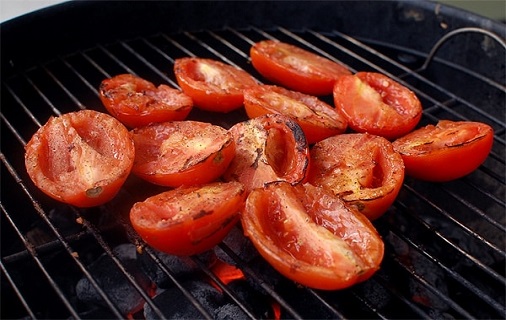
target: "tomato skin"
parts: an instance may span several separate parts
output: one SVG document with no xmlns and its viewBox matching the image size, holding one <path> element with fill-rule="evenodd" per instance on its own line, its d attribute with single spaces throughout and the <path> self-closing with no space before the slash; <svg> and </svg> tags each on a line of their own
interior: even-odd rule
<svg viewBox="0 0 506 320">
<path fill-rule="evenodd" d="M 116 195 L 128 176 L 132 167 L 135 154 L 134 144 L 128 130 L 118 120 L 107 114 L 91 110 L 82 110 L 50 118 L 32 137 L 25 147 L 25 165 L 30 178 L 39 189 L 49 196 L 59 201 L 79 207 L 89 207 L 101 205 L 110 200 Z"/>
<path fill-rule="evenodd" d="M 157 250 L 170 254 L 187 256 L 204 252 L 212 248 L 222 240 L 239 220 L 239 214 L 244 206 L 245 194 L 243 185 L 237 182 L 216 182 L 199 186 L 185 187 L 170 190 L 150 197 L 144 201 L 134 204 L 130 212 L 130 220 L 133 227 L 145 242 Z"/>
<path fill-rule="evenodd" d="M 330 136 L 342 133 L 347 129 L 347 123 L 343 115 L 332 107 L 316 97 L 276 86 L 260 85 L 244 90 L 244 105 L 248 117 L 253 118 L 269 113 L 280 113 L 294 118 L 301 127 L 305 134 L 309 144 L 312 144 Z"/>
<path fill-rule="evenodd" d="M 222 177 L 227 181 L 238 181 L 244 184 L 248 192 L 257 187 L 262 187 L 265 183 L 273 181 L 286 181 L 293 184 L 305 182 L 310 161 L 308 144 L 303 132 L 299 125 L 290 117 L 279 114 L 268 114 L 238 123 L 229 129 L 235 139 L 236 151 L 234 158 Z"/>
<path fill-rule="evenodd" d="M 474 171 L 483 163 L 490 153 L 493 144 L 494 132 L 491 126 L 483 123 L 466 121 L 455 122 L 447 120 L 440 120 L 436 126 L 428 125 L 418 129 L 400 138 L 393 142 L 394 149 L 401 154 L 406 168 L 406 174 L 418 179 L 437 182 L 444 182 L 460 178 Z"/>
<path fill-rule="evenodd" d="M 330 290 L 342 289 L 369 278 L 378 270 L 384 254 L 384 245 L 378 233 L 368 219 L 356 210 L 346 207 L 340 199 L 327 190 L 307 184 L 300 184 L 293 186 L 285 182 L 274 182 L 254 190 L 249 194 L 241 219 L 245 234 L 253 243 L 261 255 L 277 270 L 288 278 L 311 288 Z"/>
<path fill-rule="evenodd" d="M 192 109 L 193 103 L 192 99 L 181 91 L 163 84 L 156 87 L 153 83 L 131 74 L 121 74 L 108 79 L 103 80 L 99 88 L 99 95 L 101 100 L 108 112 L 127 126 L 132 128 L 144 126 L 153 123 L 169 121 L 184 120 L 188 115 Z"/>
<path fill-rule="evenodd" d="M 267 79 L 275 83 L 296 91 L 312 95 L 327 95 L 332 93 L 333 87 L 336 80 L 343 75 L 350 75 L 352 72 L 342 65 L 311 52 L 290 44 L 272 40 L 266 40 L 255 43 L 250 50 L 250 55 L 251 61 L 255 69 Z"/>
<path fill-rule="evenodd" d="M 232 134 L 223 128 L 212 124 L 196 121 L 185 120 L 161 123 L 134 129 L 132 133 L 136 150 L 136 155 L 132 171 L 136 175 L 152 183 L 164 186 L 174 187 L 196 185 L 210 182 L 221 176 L 233 159 L 235 152 L 235 145 Z"/>
<path fill-rule="evenodd" d="M 192 98 L 196 107 L 204 110 L 225 113 L 242 107 L 243 103 L 243 90 L 248 87 L 257 85 L 259 83 L 252 76 L 243 70 L 216 60 L 200 58 L 185 57 L 176 59 L 174 65 L 174 73 L 178 83 L 184 92 Z"/>
<path fill-rule="evenodd" d="M 342 198 L 348 205 L 356 208 L 371 220 L 376 219 L 383 215 L 395 200 L 402 186 L 404 178 L 404 164 L 400 154 L 394 151 L 392 144 L 384 138 L 366 133 L 357 133 L 333 136 L 316 143 L 311 150 L 311 165 L 308 179 L 309 183 L 326 188 Z"/>
<path fill-rule="evenodd" d="M 380 73 L 368 72 L 359 72 L 354 75 L 344 76 L 336 81 L 333 91 L 334 103 L 336 108 L 341 110 L 348 122 L 349 127 L 357 132 L 366 132 L 384 137 L 390 140 L 397 138 L 406 134 L 415 128 L 421 118 L 422 112 L 422 107 L 420 102 L 416 95 L 410 90 L 392 79 Z"/>
</svg>

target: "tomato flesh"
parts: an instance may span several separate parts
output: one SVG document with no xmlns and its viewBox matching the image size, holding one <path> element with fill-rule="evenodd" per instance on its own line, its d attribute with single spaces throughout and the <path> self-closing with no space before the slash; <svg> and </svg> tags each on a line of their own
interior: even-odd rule
<svg viewBox="0 0 506 320">
<path fill-rule="evenodd" d="M 305 181 L 309 162 L 309 151 L 307 141 L 300 126 L 290 117 L 279 114 L 267 114 L 259 117 L 238 123 L 229 129 L 234 138 L 236 146 L 236 154 L 223 176 L 226 181 L 239 181 L 244 184 L 248 192 L 253 189 L 272 181 L 286 181 L 294 184 Z"/>
<path fill-rule="evenodd" d="M 219 112 L 229 112 L 243 106 L 243 90 L 248 87 L 257 85 L 258 83 L 252 76 L 243 70 L 216 60 L 186 57 L 184 58 L 176 59 L 174 66 L 174 73 L 178 83 L 184 92 L 192 98 L 196 107 L 205 110 Z"/>
<path fill-rule="evenodd" d="M 345 66 L 311 52 L 290 44 L 272 40 L 266 40 L 255 43 L 250 50 L 250 55 L 251 61 L 256 70 L 266 78 L 274 83 L 282 85 L 287 88 L 311 95 L 327 95 L 332 93 L 334 83 L 341 75 L 350 75 L 351 73 Z"/>
<path fill-rule="evenodd" d="M 372 221 L 385 213 L 394 201 L 402 185 L 404 177 L 404 165 L 401 156 L 395 152 L 391 143 L 383 137 L 367 134 L 356 133 L 335 136 L 325 139 L 314 145 L 311 151 L 311 164 L 308 182 L 329 189 L 344 200 L 347 204 L 355 207 Z"/>
<path fill-rule="evenodd" d="M 384 245 L 373 225 L 359 212 L 346 207 L 341 200 L 325 189 L 315 187 L 309 184 L 301 184 L 293 186 L 285 182 L 274 182 L 252 191 L 247 198 L 245 208 L 241 219 L 245 233 L 250 239 L 261 254 L 274 268 L 287 277 L 306 286 L 319 289 L 332 290 L 345 288 L 370 277 L 378 269 L 383 257 Z"/>
<path fill-rule="evenodd" d="M 222 127 L 202 122 L 186 120 L 161 123 L 134 129 L 132 132 L 136 150 L 136 155 L 132 172 L 147 181 L 160 185 L 174 187 L 185 186 L 207 183 L 219 178 L 227 168 L 235 155 L 235 145 L 232 134 Z"/>
<path fill-rule="evenodd" d="M 492 148 L 494 133 L 492 127 L 484 123 L 463 121 L 457 122 L 446 120 L 440 120 L 437 125 L 430 125 L 420 128 L 393 142 L 394 149 L 402 155 L 406 168 L 406 173 L 411 176 L 423 180 L 441 182 L 453 180 L 465 176 L 478 168 L 488 156 Z"/>
<path fill-rule="evenodd" d="M 111 78 L 103 80 L 99 89 L 100 99 L 110 114 L 115 117 L 127 126 L 132 128 L 144 126 L 153 123 L 169 121 L 184 120 L 188 115 L 192 109 L 193 105 L 192 99 L 181 91 L 163 84 L 157 87 L 153 83 L 131 74 L 122 74 Z"/>
<path fill-rule="evenodd" d="M 156 249 L 169 254 L 180 255 L 193 255 L 209 250 L 219 243 L 239 220 L 239 214 L 244 205 L 245 194 L 243 185 L 237 182 L 215 182 L 199 186 L 185 187 L 170 190 L 150 197 L 144 201 L 134 204 L 130 212 L 130 218 L 132 225 L 136 231 L 146 243 Z"/>
<path fill-rule="evenodd" d="M 112 199 L 117 193 L 130 173 L 133 163 L 135 152 L 133 141 L 127 129 L 116 119 L 106 114 L 90 110 L 84 110 L 65 114 L 59 117 L 51 117 L 46 124 L 36 132 L 26 146 L 25 159 L 25 166 L 30 177 L 37 187 L 54 199 L 80 207 L 88 207 L 100 205 Z"/>
<path fill-rule="evenodd" d="M 291 117 L 296 120 L 301 127 L 305 134 L 309 144 L 312 144 L 325 138 L 334 135 L 342 133 L 346 130 L 347 126 L 346 120 L 339 112 L 329 105 L 315 97 L 298 92 L 285 89 L 277 86 L 261 85 L 244 90 L 244 103 L 245 109 L 249 117 L 252 118 L 269 113 L 280 113 Z"/>
<path fill-rule="evenodd" d="M 379 73 L 369 72 L 359 72 L 354 75 L 351 75 L 339 78 L 334 87 L 333 94 L 335 107 L 341 111 L 347 120 L 350 128 L 357 132 L 365 132 L 385 137 L 390 140 L 397 138 L 408 133 L 417 125 L 421 118 L 422 112 L 422 107 L 420 102 L 415 94 L 407 88 L 388 77 Z"/>
</svg>

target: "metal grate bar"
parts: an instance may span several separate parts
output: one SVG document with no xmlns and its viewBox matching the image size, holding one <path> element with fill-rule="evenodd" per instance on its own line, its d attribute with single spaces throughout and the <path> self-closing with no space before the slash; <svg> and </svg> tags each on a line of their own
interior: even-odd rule
<svg viewBox="0 0 506 320">
<path fill-rule="evenodd" d="M 457 303 L 454 301 L 443 292 L 434 286 L 426 279 L 401 261 L 397 256 L 392 255 L 389 257 L 403 269 L 410 274 L 411 278 L 417 282 L 431 293 L 436 296 L 442 301 L 448 305 L 454 310 L 462 317 L 471 319 L 472 315 L 469 313 Z"/>
<path fill-rule="evenodd" d="M 8 162 L 3 153 L 1 153 L 0 157 L 2 161 L 21 188 L 30 199 L 36 211 L 42 219 L 52 231 L 69 255 L 99 293 L 113 313 L 119 318 L 123 317 L 116 306 L 105 294 L 98 284 L 92 277 L 81 262 L 75 252 L 63 238 L 63 237 L 47 217 L 46 213 L 43 210 L 38 204 L 24 185 L 23 181 L 19 177 L 14 170 L 14 169 Z M 11 218 L 7 211 L 2 210 L 20 239 L 23 241 L 24 245 L 50 284 L 53 289 L 57 292 L 58 296 L 62 301 L 74 318 L 79 318 L 76 311 L 46 269 L 43 263 L 40 261 L 34 248 L 28 241 Z"/>
<path fill-rule="evenodd" d="M 420 253 L 442 269 L 449 275 L 464 286 L 471 292 L 484 301 L 492 307 L 499 313 L 504 317 L 506 317 L 506 311 L 503 306 L 498 303 L 491 297 L 478 288 L 470 282 L 464 277 L 461 276 L 456 272 L 452 270 L 445 265 L 440 262 L 440 260 L 430 254 L 425 250 L 415 243 L 404 234 L 400 232 L 401 231 L 394 227 L 391 229 L 395 230 L 397 236 L 408 243 Z M 502 280 L 503 284 L 506 285 L 504 277 Z M 456 302 L 451 304 L 456 305 Z"/>
<path fill-rule="evenodd" d="M 19 238 L 30 253 L 31 257 L 42 272 L 49 283 L 60 299 L 64 305 L 74 317 L 78 317 L 76 312 L 69 301 L 63 293 L 63 292 L 58 285 L 53 279 L 51 275 L 47 271 L 37 254 L 32 245 L 17 226 L 12 219 L 10 214 L 7 211 L 4 206 L 0 202 L 0 206 L 4 215 L 12 228 L 13 228 Z M 0 155 L 3 163 L 14 176 L 13 168 L 9 166 L 9 165 L 2 152 Z M 18 180 L 20 184 L 23 183 L 19 180 Z"/>
<path fill-rule="evenodd" d="M 6 278 L 9 284 L 14 291 L 17 297 L 25 309 L 28 313 L 28 316 L 32 319 L 36 319 L 35 313 L 33 312 L 28 303 L 13 279 L 4 265 L 4 264 L 0 259 L 0 268 L 2 272 Z M 5 211 L 3 207 L 0 202 L 0 206 L 3 212 L 5 213 Z"/>
<path fill-rule="evenodd" d="M 83 224 L 91 233 L 104 250 L 113 260 L 116 265 L 139 293 L 145 300 L 150 300 L 149 296 L 146 293 L 139 285 L 134 278 L 125 268 L 121 262 L 112 252 L 112 251 L 102 238 L 99 231 L 90 223 L 82 217 L 79 217 Z M 107 295 L 87 271 L 85 271 L 84 267 L 80 262 L 78 263 L 82 270 L 94 286 L 97 291 L 108 305 L 116 314 L 116 316 L 121 317 L 120 314 L 115 305 L 107 296 Z M 42 209 L 34 201 L 33 203 L 35 208 L 44 219 L 47 224 L 51 227 L 57 236 L 59 242 L 63 244 L 65 249 L 70 252 L 72 257 L 77 261 L 80 261 L 73 254 L 73 252 L 68 244 L 58 232 L 51 222 L 47 219 Z M 64 92 L 68 93 L 77 106 L 83 106 L 60 81 L 45 67 L 41 68 L 46 71 L 51 76 Z M 51 102 L 38 88 L 36 84 L 28 77 L 25 77 L 29 82 L 51 107 L 57 114 L 61 114 L 61 112 L 55 108 Z M 151 302 L 153 310 L 161 316 L 163 314 L 159 311 L 158 307 Z M 75 311 L 71 310 L 74 316 L 76 316 Z M 7 161 L 3 155 L 2 156 L 2 160 Z M 76 215 L 80 214 L 74 209 Z M 18 180 L 21 185 L 23 180 Z M 48 279 L 52 279 L 49 275 Z M 44 271 L 46 273 L 45 268 Z"/>
<path fill-rule="evenodd" d="M 225 245 L 221 243 L 219 246 L 224 252 L 236 262 L 238 266 L 247 276 L 252 278 L 256 280 L 257 284 L 266 292 L 277 302 L 284 308 L 287 313 L 295 319 L 303 319 L 303 317 L 284 299 L 259 275 L 251 268 L 240 259 L 230 248 Z"/>
<path fill-rule="evenodd" d="M 446 187 L 443 186 L 443 190 L 454 199 L 468 208 L 471 209 L 471 212 L 476 213 L 479 217 L 480 218 L 488 222 L 495 227 L 501 231 L 506 233 L 506 226 L 495 220 L 484 212 L 469 201 L 465 199 L 456 193 Z M 504 207 L 505 205 L 503 202 L 502 206 Z"/>
<path fill-rule="evenodd" d="M 404 188 L 412 193 L 419 198 L 420 198 L 426 203 L 436 210 L 436 211 L 447 219 L 451 221 L 457 226 L 465 232 L 474 238 L 475 238 L 497 253 L 504 256 L 506 252 L 499 248 L 495 245 L 491 243 L 480 235 L 459 221 L 445 210 L 441 208 L 431 200 L 421 194 L 411 186 L 407 185 L 404 185 Z"/>
<path fill-rule="evenodd" d="M 506 124 L 500 119 L 493 117 L 488 113 L 486 113 L 480 108 L 464 100 L 440 86 L 428 80 L 417 72 L 419 70 L 412 70 L 400 64 L 363 43 L 358 40 L 343 34 L 335 30 L 334 29 L 333 33 L 361 48 L 381 57 L 383 59 L 403 70 L 411 76 L 440 91 L 455 100 L 464 104 L 476 112 L 492 121 L 496 124 L 505 128 Z M 506 86 L 493 82 L 491 85 L 502 91 L 506 91 Z M 410 89 L 421 95 L 425 98 L 429 98 L 431 97 L 426 97 L 424 93 L 411 86 L 406 84 Z M 490 80 L 483 80 L 483 75 L 476 74 L 477 78 L 490 84 Z M 318 36 L 323 38 L 325 36 L 317 34 Z M 459 114 L 455 113 L 456 116 L 463 117 Z M 327 41 L 331 41 L 328 38 Z"/>
<path fill-rule="evenodd" d="M 186 32 L 175 35 L 159 34 L 149 38 L 142 38 L 102 45 L 64 57 L 40 67 L 56 88 L 78 108 L 85 108 L 86 102 L 68 83 L 69 79 L 61 77 L 56 70 L 62 66 L 74 75 L 79 86 L 91 91 L 95 100 L 98 96 L 97 82 L 80 71 L 76 59 L 82 60 L 103 77 L 110 77 L 120 70 L 134 74 L 152 74 L 173 86 L 178 87 L 168 71 L 179 55 L 165 49 L 167 45 L 184 55 L 192 56 L 209 55 L 240 68 L 248 69 L 249 54 L 243 49 L 245 44 L 252 45 L 258 38 L 283 39 L 288 38 L 329 58 L 336 60 L 333 54 L 323 48 L 328 46 L 346 55 L 348 66 L 360 63 L 386 74 L 409 87 L 430 104 L 424 111 L 425 118 L 432 120 L 438 120 L 437 112 L 441 110 L 459 119 L 467 119 L 455 107 L 461 104 L 476 114 L 492 122 L 500 129 L 496 131 L 496 142 L 504 146 L 504 140 L 500 137 L 506 126 L 500 119 L 483 111 L 477 106 L 457 96 L 423 76 L 419 70 L 412 70 L 360 41 L 335 31 L 325 35 L 311 30 L 296 32 L 279 27 L 266 31 L 253 27 L 242 31 L 230 28 L 218 31 Z M 2 272 L 9 278 L 8 264 L 27 258 L 34 259 L 74 318 L 80 316 L 37 255 L 63 249 L 73 259 L 84 276 L 90 280 L 107 305 L 117 318 L 123 318 L 122 314 L 89 272 L 70 245 L 85 239 L 94 239 L 100 249 L 110 257 L 116 266 L 158 316 L 163 319 L 163 313 L 112 251 L 110 242 L 92 220 L 86 218 L 84 212 L 75 210 L 74 215 L 81 221 L 85 231 L 64 237 L 48 218 L 44 209 L 36 202 L 35 197 L 18 174 L 14 162 L 7 153 L 1 153 L 2 161 L 20 188 L 31 200 L 35 211 L 56 236 L 56 240 L 35 247 L 29 243 L 1 202 L 2 211 L 25 245 L 26 249 L 2 258 L 1 264 Z M 409 198 L 398 200 L 392 209 L 414 221 L 418 232 L 428 232 L 435 240 L 448 246 L 462 258 L 470 262 L 497 285 L 506 285 L 505 277 L 475 255 L 470 253 L 432 223 L 430 219 L 442 219 L 457 227 L 458 232 L 465 234 L 502 259 L 506 257 L 505 251 L 496 243 L 487 238 L 487 234 L 474 230 L 436 200 L 424 194 L 408 180 L 403 189 Z M 378 226 L 388 230 L 421 256 L 486 304 L 498 314 L 506 317 L 503 304 L 459 271 L 446 264 L 434 253 L 418 242 L 417 235 L 408 234 L 396 223 L 384 219 L 378 222 Z M 427 277 L 413 268 L 390 248 L 385 257 L 385 264 L 400 268 L 409 275 L 409 279 L 427 290 L 462 317 L 471 318 L 475 317 L 467 307 L 441 290 Z M 286 298 L 260 274 L 240 258 L 226 244 L 219 244 L 221 249 L 283 309 L 283 316 L 302 319 L 304 315 Z M 119 217 L 131 243 L 139 244 L 143 251 L 204 317 L 211 320 L 212 316 L 204 307 L 180 282 L 151 248 L 145 246 L 124 218 Z M 467 211 L 501 233 L 506 232 L 506 226 L 462 193 L 448 185 L 443 185 L 439 188 L 447 195 L 452 204 L 468 207 Z M 380 287 L 416 316 L 423 318 L 433 317 L 391 282 L 381 270 L 371 281 L 370 285 Z M 347 295 L 368 314 L 373 313 L 380 318 L 386 319 L 396 315 L 361 294 L 361 286 L 342 293 Z M 346 318 L 346 304 L 338 305 L 336 297 L 316 290 L 306 289 L 301 291 L 320 303 L 322 310 L 326 310 L 337 318 Z M 244 311 L 249 318 L 256 318 L 255 312 L 243 304 L 238 294 L 223 283 L 199 259 L 193 259 L 199 268 L 222 289 L 225 294 Z M 44 92 L 43 86 L 29 71 L 20 76 L 42 100 L 53 113 L 58 115 L 64 112 L 52 98 Z M 500 208 L 505 208 L 505 202 L 495 190 L 483 189 L 474 179 L 465 177 L 460 183 L 468 186 L 472 192 L 483 196 Z M 36 127 L 41 125 L 36 114 L 29 108 L 25 96 L 6 81 L 7 93 Z M 504 185 L 504 175 L 485 163 L 477 173 L 492 178 L 496 183 Z M 21 146 L 26 143 L 22 133 L 11 122 L 9 116 L 1 113 L 2 120 Z M 421 82 L 445 98 L 439 98 L 408 83 L 410 77 Z M 409 208 L 419 201 L 429 208 L 428 216 L 420 216 Z M 492 152 L 491 159 L 504 166 L 504 155 Z M 35 313 L 20 293 L 16 293 L 30 315 Z M 504 87 L 488 80 L 479 78 L 483 81 L 504 91 Z M 114 65 L 109 67 L 101 62 L 104 57 Z M 112 213 L 113 209 L 106 206 L 100 209 Z M 9 280 L 14 290 L 19 291 L 13 281 Z M 165 41 L 162 47 L 155 40 Z M 375 60 L 368 60 L 368 55 L 374 56 Z"/>
</svg>

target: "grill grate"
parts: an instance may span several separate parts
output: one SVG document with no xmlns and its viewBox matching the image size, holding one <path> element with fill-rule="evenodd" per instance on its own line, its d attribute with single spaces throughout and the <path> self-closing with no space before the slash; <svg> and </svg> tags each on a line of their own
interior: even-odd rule
<svg viewBox="0 0 506 320">
<path fill-rule="evenodd" d="M 407 178 L 398 199 L 389 211 L 375 223 L 386 244 L 385 258 L 381 270 L 370 280 L 347 290 L 328 292 L 303 288 L 273 273 L 263 261 L 252 265 L 225 242 L 217 246 L 247 275 L 249 290 L 266 297 L 265 301 L 280 304 L 282 318 L 505 318 L 505 230 L 505 92 L 504 79 L 490 79 L 470 69 L 457 66 L 448 61 L 409 50 L 361 40 L 336 31 L 320 33 L 311 30 L 293 31 L 280 27 L 263 30 L 252 27 L 244 29 L 225 28 L 220 30 L 156 35 L 103 44 L 49 61 L 2 80 L 1 220 L 2 248 L 2 318 L 90 318 L 89 308 L 76 298 L 75 287 L 80 277 L 89 280 L 102 299 L 101 316 L 124 319 L 125 314 L 90 270 L 91 263 L 104 254 L 112 260 L 113 265 L 158 317 L 163 318 L 163 311 L 113 250 L 120 243 L 133 243 L 157 267 L 206 319 L 216 316 L 200 302 L 154 250 L 144 247 L 127 221 L 130 205 L 159 190 L 131 177 L 116 199 L 102 207 L 79 210 L 61 205 L 45 197 L 32 184 L 25 172 L 23 158 L 24 146 L 31 136 L 50 116 L 85 108 L 105 111 L 98 98 L 97 87 L 104 78 L 123 73 L 134 73 L 155 83 L 167 83 L 177 87 L 172 71 L 174 59 L 187 55 L 218 59 L 240 67 L 261 79 L 248 61 L 249 47 L 255 42 L 267 38 L 290 42 L 346 64 L 352 71 L 373 70 L 384 73 L 412 89 L 419 97 L 424 107 L 422 125 L 442 119 L 483 121 L 493 126 L 496 132 L 493 153 L 476 172 L 458 181 L 442 184 L 427 183 Z M 253 307 L 241 291 L 220 281 L 198 256 L 191 259 L 204 275 L 217 283 L 231 303 L 236 304 L 248 318 L 272 317 L 265 309 Z M 205 119 L 226 127 L 245 116 L 240 110 L 226 116 L 209 114 L 196 110 L 190 115 L 195 119 Z M 480 88 L 480 94 L 468 95 L 472 88 Z"/>
</svg>

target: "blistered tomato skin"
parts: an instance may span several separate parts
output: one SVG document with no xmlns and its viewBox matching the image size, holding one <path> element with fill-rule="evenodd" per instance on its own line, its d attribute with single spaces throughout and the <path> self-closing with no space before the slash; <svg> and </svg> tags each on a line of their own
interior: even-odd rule
<svg viewBox="0 0 506 320">
<path fill-rule="evenodd" d="M 492 148 L 494 136 L 494 131 L 489 125 L 477 122 L 440 120 L 436 125 L 428 125 L 418 129 L 400 138 L 393 142 L 394 149 L 401 154 L 406 167 L 407 175 L 423 180 L 437 182 L 445 182 L 460 178 L 476 170 L 487 158 Z"/>
<path fill-rule="evenodd" d="M 164 84 L 162 84 L 157 87 L 152 83 L 146 80 L 131 74 L 122 74 L 103 80 L 99 88 L 100 99 L 110 114 L 127 126 L 131 128 L 144 126 L 153 123 L 169 121 L 184 120 L 188 115 L 192 109 L 193 103 L 192 99 L 181 91 Z"/>
<path fill-rule="evenodd" d="M 310 164 L 309 150 L 306 138 L 300 126 L 290 117 L 279 114 L 267 114 L 259 117 L 238 123 L 229 129 L 234 138 L 236 146 L 235 156 L 222 177 L 227 181 L 238 181 L 244 184 L 248 192 L 254 188 L 261 187 L 266 183 L 274 181 L 286 181 L 293 184 L 304 182 L 307 177 L 307 171 Z"/>
<path fill-rule="evenodd" d="M 314 185 L 329 189 L 336 195 L 342 198 L 347 204 L 356 208 L 371 220 L 376 219 L 383 215 L 395 200 L 402 186 L 405 170 L 402 158 L 393 148 L 392 143 L 382 137 L 364 133 L 357 133 L 334 136 L 323 140 L 315 144 L 311 150 L 311 164 L 308 181 Z"/>
<path fill-rule="evenodd" d="M 135 152 L 133 141 L 127 129 L 117 120 L 109 115 L 91 110 L 83 110 L 50 118 L 47 123 L 38 130 L 27 144 L 25 148 L 25 163 L 28 174 L 36 186 L 45 193 L 56 200 L 79 207 L 89 207 L 101 205 L 112 199 L 117 193 L 130 173 L 133 163 Z"/>
<path fill-rule="evenodd" d="M 300 184 L 293 186 L 285 182 L 273 182 L 254 190 L 249 194 L 241 219 L 244 231 L 263 257 L 277 270 L 288 278 L 312 288 L 327 290 L 343 289 L 369 278 L 378 270 L 384 254 L 384 245 L 378 233 L 368 219 L 356 210 L 346 207 L 340 199 L 327 190 L 307 184 Z"/>
<path fill-rule="evenodd" d="M 239 214 L 243 208 L 246 195 L 243 185 L 237 182 L 217 182 L 198 186 L 177 188 L 152 196 L 144 201 L 134 204 L 130 212 L 130 219 L 135 230 L 147 244 L 165 253 L 184 256 L 197 254 L 209 250 L 219 243 L 239 220 Z"/>
<path fill-rule="evenodd" d="M 292 117 L 301 127 L 310 145 L 330 136 L 343 133 L 347 127 L 347 122 L 343 115 L 331 106 L 316 97 L 276 86 L 264 85 L 261 85 L 244 90 L 244 104 L 246 112 L 249 118 L 253 118 L 270 113 L 278 113 Z"/>
<path fill-rule="evenodd" d="M 232 134 L 222 127 L 198 121 L 185 120 L 156 124 L 132 130 L 136 151 L 136 156 L 132 172 L 141 178 L 158 185 L 173 187 L 196 185 L 210 182 L 219 178 L 228 167 L 235 154 L 235 144 Z"/>
<path fill-rule="evenodd" d="M 421 103 L 415 94 L 411 90 L 383 74 L 371 72 L 359 72 L 353 75 L 341 77 L 336 81 L 333 91 L 334 102 L 336 109 L 340 110 L 348 122 L 348 126 L 356 132 L 374 134 L 392 140 L 402 136 L 413 130 L 421 119 L 422 111 Z"/>
</svg>

